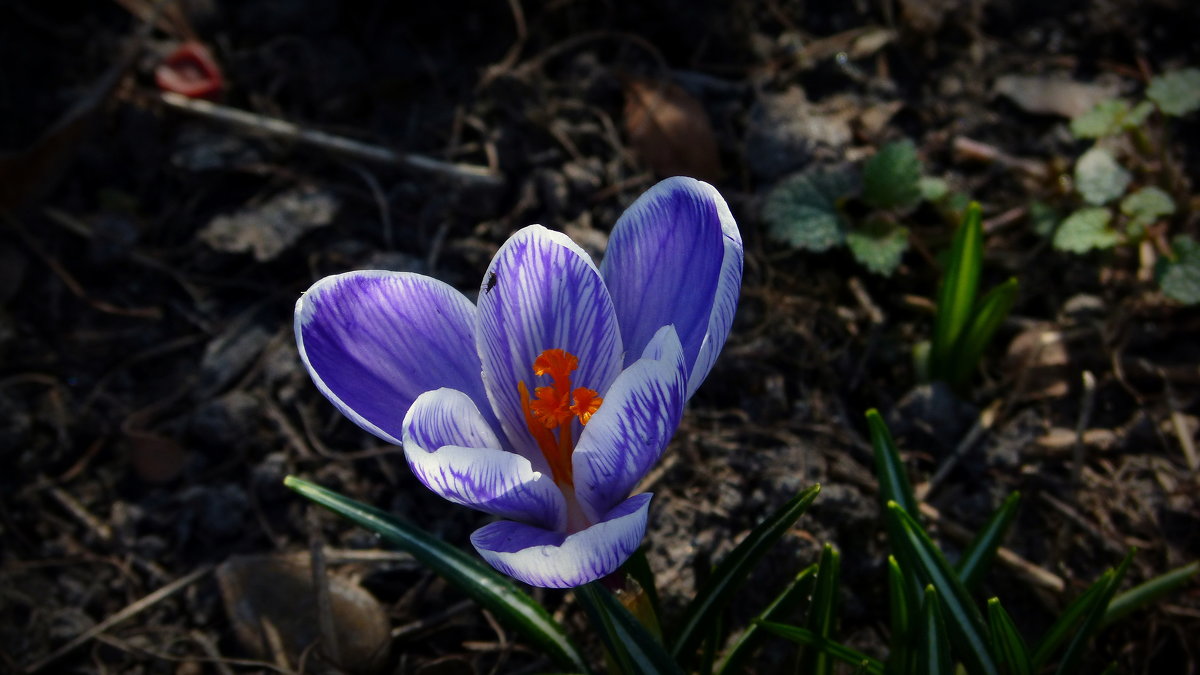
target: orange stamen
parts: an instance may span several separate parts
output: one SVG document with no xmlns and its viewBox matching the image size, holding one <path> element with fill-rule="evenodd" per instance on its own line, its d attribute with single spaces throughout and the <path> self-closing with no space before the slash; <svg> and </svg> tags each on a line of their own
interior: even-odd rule
<svg viewBox="0 0 1200 675">
<path fill-rule="evenodd" d="M 526 424 L 548 463 L 556 483 L 573 488 L 573 475 L 571 458 L 574 448 L 573 422 L 576 418 L 585 426 L 604 400 L 595 391 L 585 387 L 571 388 L 570 373 L 578 368 L 578 358 L 562 349 L 549 349 L 542 352 L 533 362 L 533 373 L 538 376 L 549 376 L 554 384 L 535 388 L 535 398 L 531 399 L 528 388 L 524 381 L 517 382 Z"/>
</svg>

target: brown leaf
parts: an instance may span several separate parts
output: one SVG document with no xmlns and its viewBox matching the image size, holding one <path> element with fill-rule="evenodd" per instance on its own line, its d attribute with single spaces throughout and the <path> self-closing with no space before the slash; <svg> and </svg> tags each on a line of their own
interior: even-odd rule
<svg viewBox="0 0 1200 675">
<path fill-rule="evenodd" d="M 319 618 L 311 564 L 307 554 L 235 556 L 218 567 L 216 574 L 226 612 L 243 647 L 264 660 L 283 656 L 294 665 L 309 647 L 320 639 Z M 390 623 L 384 609 L 372 595 L 358 586 L 337 576 L 329 574 L 326 578 L 340 663 L 335 665 L 352 672 L 370 672 L 378 669 L 384 659 L 390 639 Z"/>
<path fill-rule="evenodd" d="M 717 181 L 721 173 L 716 141 L 707 113 L 696 99 L 675 84 L 634 77 L 626 77 L 623 82 L 625 97 L 624 122 L 631 145 L 646 164 L 659 176 L 685 175 L 711 182 Z"/>
</svg>

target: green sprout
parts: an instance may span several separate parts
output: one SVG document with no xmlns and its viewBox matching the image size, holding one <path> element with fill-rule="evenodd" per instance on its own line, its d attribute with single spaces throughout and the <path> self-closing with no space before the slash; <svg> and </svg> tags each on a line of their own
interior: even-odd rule
<svg viewBox="0 0 1200 675">
<path fill-rule="evenodd" d="M 922 166 L 912 140 L 903 140 L 886 144 L 858 170 L 850 167 L 810 169 L 785 178 L 767 194 L 763 215 L 772 237 L 793 247 L 819 253 L 845 244 L 856 260 L 871 272 L 887 277 L 895 272 L 909 246 L 909 233 L 904 221 L 921 203 L 929 203 L 943 213 L 959 211 L 965 205 L 963 195 L 950 191 L 942 179 L 922 175 Z M 851 215 L 863 209 L 866 215 Z"/>
<path fill-rule="evenodd" d="M 1013 306 L 1018 290 L 1017 278 L 1011 278 L 979 298 L 978 293 L 982 271 L 983 247 L 982 218 L 979 204 L 973 202 L 968 207 L 962 223 L 955 235 L 938 296 L 934 331 L 928 350 L 918 347 L 918 370 L 932 380 L 942 380 L 960 389 L 974 372 L 985 349 Z"/>
<path fill-rule="evenodd" d="M 1078 254 L 1121 246 L 1140 247 L 1147 242 L 1157 248 L 1161 258 L 1154 275 L 1165 295 L 1184 304 L 1200 303 L 1200 262 L 1195 254 L 1197 242 L 1186 234 L 1178 234 L 1168 245 L 1165 227 L 1187 201 L 1181 190 L 1178 168 L 1170 152 L 1168 119 L 1186 116 L 1200 109 L 1200 69 L 1190 68 L 1155 76 L 1147 86 L 1144 99 L 1135 103 L 1120 99 L 1104 100 L 1072 120 L 1069 128 L 1077 139 L 1093 141 L 1092 146 L 1076 160 L 1073 173 L 1074 189 L 1081 203 L 1061 221 L 1053 231 L 1052 245 L 1058 250 Z"/>
</svg>

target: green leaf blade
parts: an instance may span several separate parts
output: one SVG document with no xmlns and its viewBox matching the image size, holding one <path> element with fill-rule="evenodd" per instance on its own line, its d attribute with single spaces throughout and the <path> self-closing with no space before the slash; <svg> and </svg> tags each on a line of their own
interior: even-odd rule
<svg viewBox="0 0 1200 675">
<path fill-rule="evenodd" d="M 561 626 L 532 598 L 504 576 L 458 549 L 415 527 L 387 513 L 301 479 L 288 475 L 285 485 L 311 501 L 379 535 L 400 549 L 412 554 L 416 559 L 465 593 L 531 642 L 562 667 L 581 672 L 588 672 L 587 663 Z"/>
<path fill-rule="evenodd" d="M 1136 550 L 1131 549 L 1116 569 L 1107 585 L 1103 587 L 1097 600 L 1084 616 L 1083 621 L 1068 645 L 1056 671 L 1057 675 L 1068 675 L 1078 672 L 1078 665 L 1083 655 L 1084 650 L 1100 627 L 1107 607 L 1132 562 Z"/>
<path fill-rule="evenodd" d="M 1101 625 L 1106 626 L 1121 619 L 1140 608 L 1148 605 L 1186 583 L 1200 572 L 1200 561 L 1193 562 L 1160 575 L 1114 597 L 1107 607 Z"/>
<path fill-rule="evenodd" d="M 938 297 L 935 325 L 930 354 L 930 375 L 935 379 L 942 379 L 947 376 L 952 351 L 973 310 L 977 294 L 982 265 L 982 213 L 978 202 L 972 202 L 953 240 L 949 265 L 944 275 Z"/>
<path fill-rule="evenodd" d="M 1002 607 L 998 598 L 991 598 L 988 602 L 988 614 L 991 644 L 997 660 L 1008 675 L 1033 675 L 1034 671 L 1029 655 L 1028 647 L 1012 619 Z"/>
<path fill-rule="evenodd" d="M 826 544 L 820 558 L 813 596 L 806 620 L 806 628 L 823 641 L 831 640 L 837 614 L 838 587 L 840 576 L 840 555 L 831 545 Z M 801 661 L 802 672 L 814 675 L 833 675 L 833 660 L 827 652 L 821 649 L 807 648 L 804 652 Z"/>
<path fill-rule="evenodd" d="M 968 324 L 961 333 L 952 353 L 948 382 L 954 386 L 964 386 L 976 368 L 987 346 L 1008 315 L 1016 300 L 1019 288 L 1018 280 L 1014 277 L 994 288 L 981 299 Z"/>
<path fill-rule="evenodd" d="M 722 560 L 704 586 L 691 601 L 679 623 L 680 627 L 673 642 L 671 653 L 681 663 L 687 663 L 701 640 L 710 634 L 713 623 L 747 577 L 753 567 L 804 513 L 819 493 L 820 486 L 816 485 L 800 492 L 758 526 Z"/>
<path fill-rule="evenodd" d="M 987 648 L 986 631 L 982 615 L 954 570 L 933 542 L 916 521 L 894 502 L 889 504 L 885 516 L 888 520 L 889 534 L 895 533 L 899 541 L 894 541 L 893 546 L 902 564 L 915 570 L 922 582 L 935 588 L 954 651 L 968 666 L 970 672 L 998 675 L 998 669 Z"/>
<path fill-rule="evenodd" d="M 827 653 L 834 658 L 850 665 L 862 668 L 872 675 L 883 675 L 885 670 L 884 664 L 878 660 L 839 643 L 822 638 L 806 628 L 772 622 L 757 622 L 761 626 L 771 632 L 795 643 L 815 648 Z"/>
<path fill-rule="evenodd" d="M 909 514 L 917 514 L 918 506 L 902 460 L 890 431 L 878 410 L 871 408 L 866 414 L 875 463 L 876 474 L 880 487 L 880 497 L 885 507 L 889 501 L 894 501 Z"/>
<path fill-rule="evenodd" d="M 917 632 L 917 649 L 915 673 L 919 675 L 944 675 L 952 672 L 951 648 L 937 593 L 933 585 L 926 585 L 920 619 Z"/>
<path fill-rule="evenodd" d="M 975 536 L 956 565 L 956 571 L 964 586 L 969 589 L 977 588 L 986 574 L 1004 538 L 1016 515 L 1020 500 L 1020 492 L 1013 491 L 1006 499 Z"/>
<path fill-rule="evenodd" d="M 588 614 L 593 626 L 597 628 L 610 654 L 619 665 L 622 672 L 649 675 L 665 674 L 682 675 L 683 672 L 666 651 L 662 644 L 652 636 L 640 622 L 627 610 L 615 596 L 598 582 L 593 582 L 575 589 L 576 596 Z"/>
<path fill-rule="evenodd" d="M 803 599 L 811 594 L 818 568 L 816 563 L 803 569 L 740 635 L 736 641 L 727 651 L 718 671 L 722 675 L 731 675 L 742 672 L 742 667 L 751 653 L 764 637 L 760 622 L 777 622 Z"/>
</svg>

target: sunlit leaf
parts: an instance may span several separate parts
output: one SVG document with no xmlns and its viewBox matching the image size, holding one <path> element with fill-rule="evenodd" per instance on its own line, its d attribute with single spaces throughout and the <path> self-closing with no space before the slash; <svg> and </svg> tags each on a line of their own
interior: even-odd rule
<svg viewBox="0 0 1200 675">
<path fill-rule="evenodd" d="M 993 336 L 1003 323 L 1016 300 L 1018 288 L 1017 278 L 1011 278 L 986 294 L 980 301 L 968 324 L 960 335 L 951 357 L 951 369 L 947 379 L 953 385 L 958 386 L 964 384 L 975 370 L 984 351 Z"/>
<path fill-rule="evenodd" d="M 1189 68 L 1163 74 L 1152 79 L 1145 93 L 1165 114 L 1175 116 L 1184 116 L 1200 108 L 1200 69 Z"/>
<path fill-rule="evenodd" d="M 1075 188 L 1088 204 L 1099 206 L 1109 203 L 1122 195 L 1132 178 L 1131 174 L 1121 166 L 1107 149 L 1100 147 L 1093 147 L 1082 155 L 1077 161 L 1075 167 Z"/>
<path fill-rule="evenodd" d="M 953 349 L 974 308 L 982 265 L 982 214 L 978 203 L 971 203 L 953 240 L 949 262 L 944 274 L 938 296 L 937 311 L 930 355 L 930 376 L 935 379 L 946 378 L 949 373 Z"/>
<path fill-rule="evenodd" d="M 1081 254 L 1094 249 L 1110 248 L 1120 242 L 1120 235 L 1111 228 L 1112 213 L 1109 209 L 1102 207 L 1090 207 L 1077 210 L 1069 216 L 1059 225 L 1053 240 L 1054 249 Z"/>
<path fill-rule="evenodd" d="M 400 549 L 413 555 L 417 560 L 471 597 L 520 634 L 562 667 L 581 672 L 588 670 L 585 660 L 560 625 L 532 598 L 520 589 L 509 579 L 467 554 L 424 531 L 389 514 L 293 476 L 287 476 L 285 485 L 306 498 L 377 534 Z"/>
</svg>

